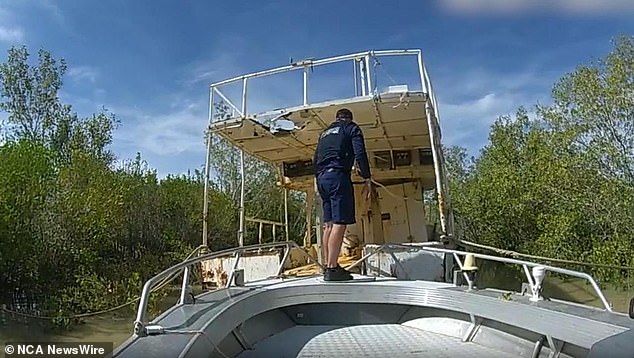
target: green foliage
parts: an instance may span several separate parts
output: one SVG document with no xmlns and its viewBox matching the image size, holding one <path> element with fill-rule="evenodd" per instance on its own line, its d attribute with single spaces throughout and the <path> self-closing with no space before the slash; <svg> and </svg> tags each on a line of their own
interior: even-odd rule
<svg viewBox="0 0 634 358">
<path fill-rule="evenodd" d="M 615 50 L 596 66 L 580 66 L 556 84 L 553 91 L 554 105 L 536 107 L 536 116 L 531 119 L 522 107 L 514 117 L 501 117 L 492 125 L 488 144 L 476 159 L 467 162 L 464 148 L 446 149 L 453 203 L 464 239 L 505 249 L 526 252 L 542 256 L 587 261 L 601 264 L 634 266 L 634 221 L 631 216 L 634 211 L 634 91 L 634 40 L 630 37 L 620 37 L 615 43 Z M 601 280 L 617 283 L 625 279 L 623 272 L 603 268 L 594 270 Z"/>
<path fill-rule="evenodd" d="M 10 49 L 6 63 L 0 64 L 0 110 L 8 113 L 7 125 L 2 130 L 7 139 L 0 147 L 0 299 L 9 305 L 17 299 L 35 303 L 42 314 L 55 316 L 57 325 L 66 326 L 74 323 L 64 318 L 73 314 L 102 310 L 132 300 L 140 293 L 143 282 L 156 273 L 186 257 L 201 241 L 204 177 L 199 171 L 193 175 L 169 176 L 160 180 L 139 155 L 119 168 L 113 168 L 114 156 L 107 150 L 118 120 L 106 110 L 80 119 L 69 104 L 62 104 L 58 96 L 67 67 L 64 60 L 56 60 L 48 51 L 39 51 L 37 64 L 30 65 L 28 51 L 24 47 Z M 240 186 L 239 151 L 221 140 L 215 139 L 212 161 L 216 174 L 209 192 L 208 235 L 209 249 L 218 250 L 236 245 Z M 245 159 L 246 215 L 283 222 L 283 191 L 275 185 L 276 175 L 275 169 L 247 155 Z M 292 237 L 300 238 L 303 231 L 303 197 L 292 192 L 289 196 Z M 257 239 L 252 229 L 246 239 L 248 244 Z M 165 297 L 168 290 L 153 295 L 156 300 Z M 227 115 L 226 109 L 221 108 L 220 115 Z M 158 307 L 155 299 L 150 306 Z M 278 240 L 284 233 L 278 231 Z"/>
<path fill-rule="evenodd" d="M 0 110 L 8 112 L 8 126 L 2 128 L 7 140 L 0 145 L 0 300 L 4 303 L 35 304 L 42 314 L 58 317 L 55 323 L 64 326 L 74 323 L 63 318 L 73 314 L 97 311 L 130 301 L 140 293 L 143 282 L 166 267 L 180 261 L 199 245 L 202 234 L 203 180 L 201 175 L 175 177 L 171 175 L 161 181 L 139 156 L 118 169 L 112 167 L 114 157 L 107 149 L 118 121 L 105 110 L 83 119 L 77 117 L 70 105 L 62 104 L 58 97 L 66 67 L 64 60 L 56 60 L 45 50 L 39 52 L 39 62 L 32 67 L 29 63 L 29 54 L 25 48 L 14 48 L 9 51 L 7 62 L 0 65 Z M 210 247 L 214 250 L 234 245 L 237 222 L 234 203 L 228 195 L 211 189 L 210 194 Z M 154 297 L 166 296 L 164 291 Z"/>
<path fill-rule="evenodd" d="M 54 186 L 54 173 L 52 169 L 52 153 L 39 144 L 24 140 L 0 147 L 0 288 L 14 287 L 17 291 L 40 286 L 39 275 L 40 263 L 38 259 L 46 246 L 44 231 L 47 223 L 46 212 L 49 207 L 49 194 Z M 12 292 L 3 290 L 2 295 L 6 296 Z"/>
<path fill-rule="evenodd" d="M 74 151 L 83 151 L 92 155 L 107 163 L 111 163 L 115 156 L 105 148 L 112 142 L 112 133 L 119 121 L 105 110 L 88 118 L 79 118 L 70 105 L 64 104 L 59 100 L 58 93 L 63 84 L 63 76 L 68 68 L 64 60 L 57 61 L 49 52 L 41 49 L 38 53 L 38 63 L 35 67 L 29 64 L 29 53 L 25 47 L 9 49 L 7 62 L 0 65 L 0 110 L 8 112 L 9 138 L 17 138 L 42 143 L 53 150 L 60 160 L 68 162 Z"/>
<path fill-rule="evenodd" d="M 541 112 L 546 122 L 556 130 L 568 134 L 573 147 L 577 152 L 582 153 L 607 176 L 623 179 L 630 183 L 634 181 L 634 102 L 634 37 L 620 36 L 615 42 L 614 50 L 596 64 L 588 66 L 580 66 L 572 73 L 565 76 L 555 85 L 553 92 L 554 106 L 541 108 Z"/>
<path fill-rule="evenodd" d="M 60 103 L 57 94 L 62 85 L 62 78 L 67 68 L 64 60 L 58 64 L 51 54 L 43 50 L 39 51 L 39 66 L 31 67 L 28 62 L 29 54 L 26 47 L 9 49 L 7 62 L 0 66 L 0 93 L 5 100 L 0 105 L 0 109 L 9 113 L 9 121 L 16 126 L 15 131 L 15 136 L 29 140 L 38 141 L 50 140 L 57 137 L 61 138 L 69 129 L 59 124 L 68 120 L 69 108 Z"/>
</svg>

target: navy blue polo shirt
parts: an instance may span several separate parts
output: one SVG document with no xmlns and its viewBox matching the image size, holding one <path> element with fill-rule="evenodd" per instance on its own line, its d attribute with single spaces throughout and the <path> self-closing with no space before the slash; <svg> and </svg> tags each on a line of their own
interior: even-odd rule
<svg viewBox="0 0 634 358">
<path fill-rule="evenodd" d="M 363 134 L 359 126 L 352 121 L 336 120 L 321 134 L 315 154 L 313 162 L 315 170 L 315 174 L 318 175 L 328 169 L 337 169 L 349 174 L 356 159 L 359 168 L 361 177 L 365 179 L 370 179 L 370 170 L 364 142 Z"/>
</svg>

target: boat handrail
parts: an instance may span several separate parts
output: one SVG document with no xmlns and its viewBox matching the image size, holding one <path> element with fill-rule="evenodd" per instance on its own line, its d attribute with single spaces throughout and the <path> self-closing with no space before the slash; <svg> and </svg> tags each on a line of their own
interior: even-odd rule
<svg viewBox="0 0 634 358">
<path fill-rule="evenodd" d="M 303 71 L 303 106 L 310 105 L 309 92 L 309 74 L 313 68 L 328 65 L 340 63 L 347 61 L 354 61 L 355 65 L 353 78 L 356 86 L 357 76 L 356 68 L 357 62 L 362 66 L 359 70 L 361 85 L 361 94 L 356 93 L 355 96 L 374 96 L 376 89 L 373 85 L 374 77 L 371 70 L 375 65 L 372 61 L 382 57 L 392 57 L 415 56 L 417 60 L 417 65 L 420 78 L 422 92 L 429 96 L 429 102 L 437 121 L 439 117 L 437 100 L 433 90 L 431 81 L 423 59 L 422 49 L 393 49 L 389 50 L 372 50 L 318 59 L 313 58 L 296 61 L 287 65 L 255 72 L 244 74 L 209 84 L 209 127 L 214 121 L 214 96 L 218 96 L 239 116 L 235 119 L 240 120 L 249 116 L 247 109 L 247 95 L 250 91 L 248 89 L 250 80 L 258 78 L 267 77 L 289 72 Z M 235 103 L 224 94 L 221 88 L 238 82 L 242 84 L 240 103 Z M 218 121 L 225 123 L 227 118 Z"/>
<path fill-rule="evenodd" d="M 180 303 L 184 303 L 184 297 L 189 277 L 189 267 L 200 262 L 226 256 L 233 254 L 235 258 L 227 285 L 230 286 L 238 266 L 242 253 L 249 251 L 265 249 L 270 249 L 282 247 L 286 248 L 278 269 L 277 278 L 281 275 L 292 248 L 296 248 L 305 252 L 310 261 L 314 262 L 323 270 L 323 266 L 318 262 L 294 241 L 283 241 L 278 242 L 259 244 L 237 247 L 209 253 L 180 262 L 161 272 L 146 281 L 143 287 L 136 318 L 134 325 L 134 334 L 141 336 L 146 335 L 147 315 L 147 308 L 152 289 L 162 282 L 166 278 L 181 270 L 184 270 L 183 283 L 180 294 Z"/>
<path fill-rule="evenodd" d="M 426 246 L 418 246 L 402 244 L 382 244 L 347 267 L 347 269 L 355 267 L 364 262 L 369 258 L 379 253 L 391 248 L 404 248 L 412 250 L 417 250 L 435 252 L 447 254 L 452 254 L 458 264 L 461 271 L 464 267 L 459 256 L 471 255 L 475 258 L 498 262 L 518 265 L 522 265 L 531 290 L 535 290 L 537 283 L 528 268 L 541 268 L 545 271 L 549 271 L 583 279 L 589 282 L 593 288 L 596 294 L 601 301 L 606 311 L 612 312 L 612 308 L 606 298 L 596 281 L 592 276 L 586 273 L 538 263 L 510 258 L 470 252 Z M 462 272 L 470 286 L 473 282 L 466 271 Z"/>
<path fill-rule="evenodd" d="M 373 56 L 377 57 L 417 55 L 422 52 L 420 49 L 395 49 L 391 50 L 372 50 L 348 54 L 318 59 L 307 59 L 298 61 L 288 65 L 240 75 L 222 80 L 217 82 L 211 83 L 209 87 L 218 87 L 248 79 L 269 76 L 289 71 L 303 70 L 305 66 L 312 67 L 316 67 L 341 62 L 352 60 L 359 60 Z"/>
<path fill-rule="evenodd" d="M 183 261 L 165 270 L 146 281 L 144 285 L 137 313 L 137 317 L 134 323 L 134 330 L 135 334 L 142 336 L 147 334 L 147 308 L 149 301 L 149 297 L 153 288 L 167 277 L 171 276 L 180 270 L 184 270 L 183 283 L 180 293 L 181 297 L 180 304 L 184 303 L 184 297 L 186 290 L 190 266 L 200 262 L 234 254 L 235 258 L 227 283 L 227 287 L 231 286 L 235 276 L 242 253 L 249 251 L 282 247 L 287 248 L 278 268 L 277 275 L 273 278 L 282 276 L 285 264 L 289 257 L 292 248 L 296 248 L 305 252 L 307 257 L 323 270 L 323 266 L 294 241 L 285 241 L 272 243 L 258 244 L 227 249 L 203 255 Z M 463 262 L 460 257 L 470 255 L 475 258 L 504 263 L 519 265 L 523 267 L 529 285 L 532 291 L 541 284 L 532 277 L 529 267 L 562 274 L 583 279 L 589 282 L 602 303 L 606 311 L 613 312 L 611 307 L 596 281 L 592 276 L 586 273 L 538 263 L 515 259 L 472 252 L 433 247 L 425 245 L 420 246 L 404 244 L 382 244 L 346 267 L 350 269 L 356 267 L 370 258 L 389 249 L 402 249 L 433 252 L 453 255 L 459 267 L 467 282 L 471 286 L 472 280 L 464 266 Z M 398 259 L 394 257 L 398 266 Z"/>
</svg>

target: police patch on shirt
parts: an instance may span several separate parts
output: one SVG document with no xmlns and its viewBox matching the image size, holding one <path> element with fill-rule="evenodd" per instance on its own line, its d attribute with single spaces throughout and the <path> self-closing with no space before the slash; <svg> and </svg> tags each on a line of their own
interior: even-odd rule
<svg viewBox="0 0 634 358">
<path fill-rule="evenodd" d="M 323 138 L 328 135 L 333 134 L 339 134 L 340 128 L 341 127 L 333 127 L 323 132 L 320 138 Z"/>
</svg>

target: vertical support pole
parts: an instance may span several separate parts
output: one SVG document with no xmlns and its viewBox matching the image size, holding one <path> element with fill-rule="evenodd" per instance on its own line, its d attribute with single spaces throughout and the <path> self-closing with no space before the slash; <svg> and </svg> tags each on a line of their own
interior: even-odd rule
<svg viewBox="0 0 634 358">
<path fill-rule="evenodd" d="M 315 207 L 316 209 L 315 222 L 316 240 L 319 250 L 317 250 L 317 258 L 319 263 L 324 264 L 325 260 L 323 248 L 323 228 L 322 224 L 323 210 L 322 201 L 318 191 L 314 190 L 315 194 L 314 199 L 315 197 Z"/>
<path fill-rule="evenodd" d="M 262 244 L 263 225 L 263 223 L 261 222 L 259 222 L 259 226 L 258 241 L 259 244 Z"/>
<path fill-rule="evenodd" d="M 209 100 L 209 104 L 208 121 L 209 125 L 207 129 L 207 150 L 205 166 L 204 198 L 203 203 L 203 219 L 202 246 L 208 247 L 208 195 L 209 189 L 210 171 L 210 167 L 212 138 L 211 125 L 213 121 L 214 90 L 210 88 Z"/>
<path fill-rule="evenodd" d="M 424 69 L 423 64 L 422 53 L 418 52 L 418 58 L 419 74 L 420 74 L 423 91 L 426 91 L 427 97 L 425 107 L 428 129 L 430 137 L 432 153 L 434 164 L 435 179 L 437 194 L 439 213 L 440 217 L 441 229 L 444 234 L 451 234 L 447 232 L 447 217 L 446 207 L 444 199 L 444 189 L 442 183 L 442 178 L 443 172 L 441 168 L 440 157 L 438 150 L 439 145 L 437 137 L 436 127 L 433 120 L 437 120 L 431 106 L 431 90 L 428 85 L 427 80 L 427 75 Z"/>
<path fill-rule="evenodd" d="M 306 234 L 304 237 L 304 247 L 308 247 L 312 245 L 312 212 L 315 196 L 315 190 L 308 190 L 306 194 Z M 319 230 L 319 228 L 316 229 Z"/>
<path fill-rule="evenodd" d="M 304 88 L 303 95 L 303 103 L 305 106 L 308 105 L 308 100 L 309 90 L 308 85 L 309 87 L 309 68 L 308 66 L 304 66 L 303 77 L 303 84 Z"/>
<path fill-rule="evenodd" d="M 284 191 L 284 216 L 285 222 L 284 220 L 285 230 L 285 240 L 289 242 L 289 228 L 288 207 L 288 190 L 285 186 Z"/>
<path fill-rule="evenodd" d="M 241 148 L 240 155 L 240 163 L 241 183 L 240 196 L 239 219 L 239 224 L 238 241 L 240 247 L 244 245 L 244 230 L 245 226 L 244 219 L 245 210 L 244 206 L 245 186 L 244 161 L 244 152 Z"/>
<path fill-rule="evenodd" d="M 362 96 L 366 96 L 367 92 L 366 91 L 365 72 L 365 61 L 361 60 L 359 60 L 360 73 L 359 74 L 361 85 Z"/>
<path fill-rule="evenodd" d="M 226 286 L 224 287 L 229 287 L 231 286 L 233 282 L 235 277 L 235 273 L 238 268 L 239 263 L 242 253 L 241 251 L 236 251 L 234 256 L 234 260 L 231 272 L 229 275 Z"/>
<path fill-rule="evenodd" d="M 181 305 L 186 303 L 188 293 L 189 294 L 190 293 L 188 289 L 189 281 L 189 270 L 191 269 L 187 265 L 184 269 L 183 279 L 182 284 L 180 297 L 179 301 Z"/>
<path fill-rule="evenodd" d="M 247 78 L 244 78 L 243 81 L 242 98 L 241 109 L 243 118 L 246 118 L 247 116 Z"/>
<path fill-rule="evenodd" d="M 355 59 L 353 59 L 353 72 L 354 84 L 354 88 L 355 92 L 354 93 L 355 97 L 359 95 L 358 90 L 358 85 L 357 66 L 357 60 Z"/>
<path fill-rule="evenodd" d="M 284 254 L 279 267 L 277 274 L 278 277 L 282 275 L 284 271 L 285 265 L 290 255 L 292 247 L 290 245 L 286 245 L 284 252 Z"/>
<path fill-rule="evenodd" d="M 372 75 L 371 66 L 370 60 L 372 55 L 368 54 L 365 58 L 366 76 L 367 90 L 367 94 L 369 95 L 373 93 L 372 82 L 371 73 Z"/>
<path fill-rule="evenodd" d="M 436 127 L 438 127 L 438 112 L 436 100 L 423 62 L 422 52 L 418 51 L 418 63 L 423 91 L 428 95 L 425 106 L 426 113 L 434 163 L 434 168 L 435 176 L 439 218 L 441 226 L 441 233 L 450 237 L 454 236 L 454 231 L 453 214 L 448 210 L 449 200 L 448 193 L 445 192 L 443 183 L 446 185 L 446 172 L 443 163 L 439 162 L 442 160 L 442 152 L 439 153 L 440 148 L 440 139 L 436 137 Z M 455 257 L 446 255 L 444 262 L 444 282 L 452 282 L 454 273 L 452 269 L 455 263 Z M 444 243 L 447 248 L 456 248 L 452 239 Z M 433 104 L 433 113 L 431 106 Z"/>
<path fill-rule="evenodd" d="M 276 224 L 272 224 L 272 230 L 273 242 L 277 241 L 276 240 L 276 226 L 277 226 Z"/>
</svg>

